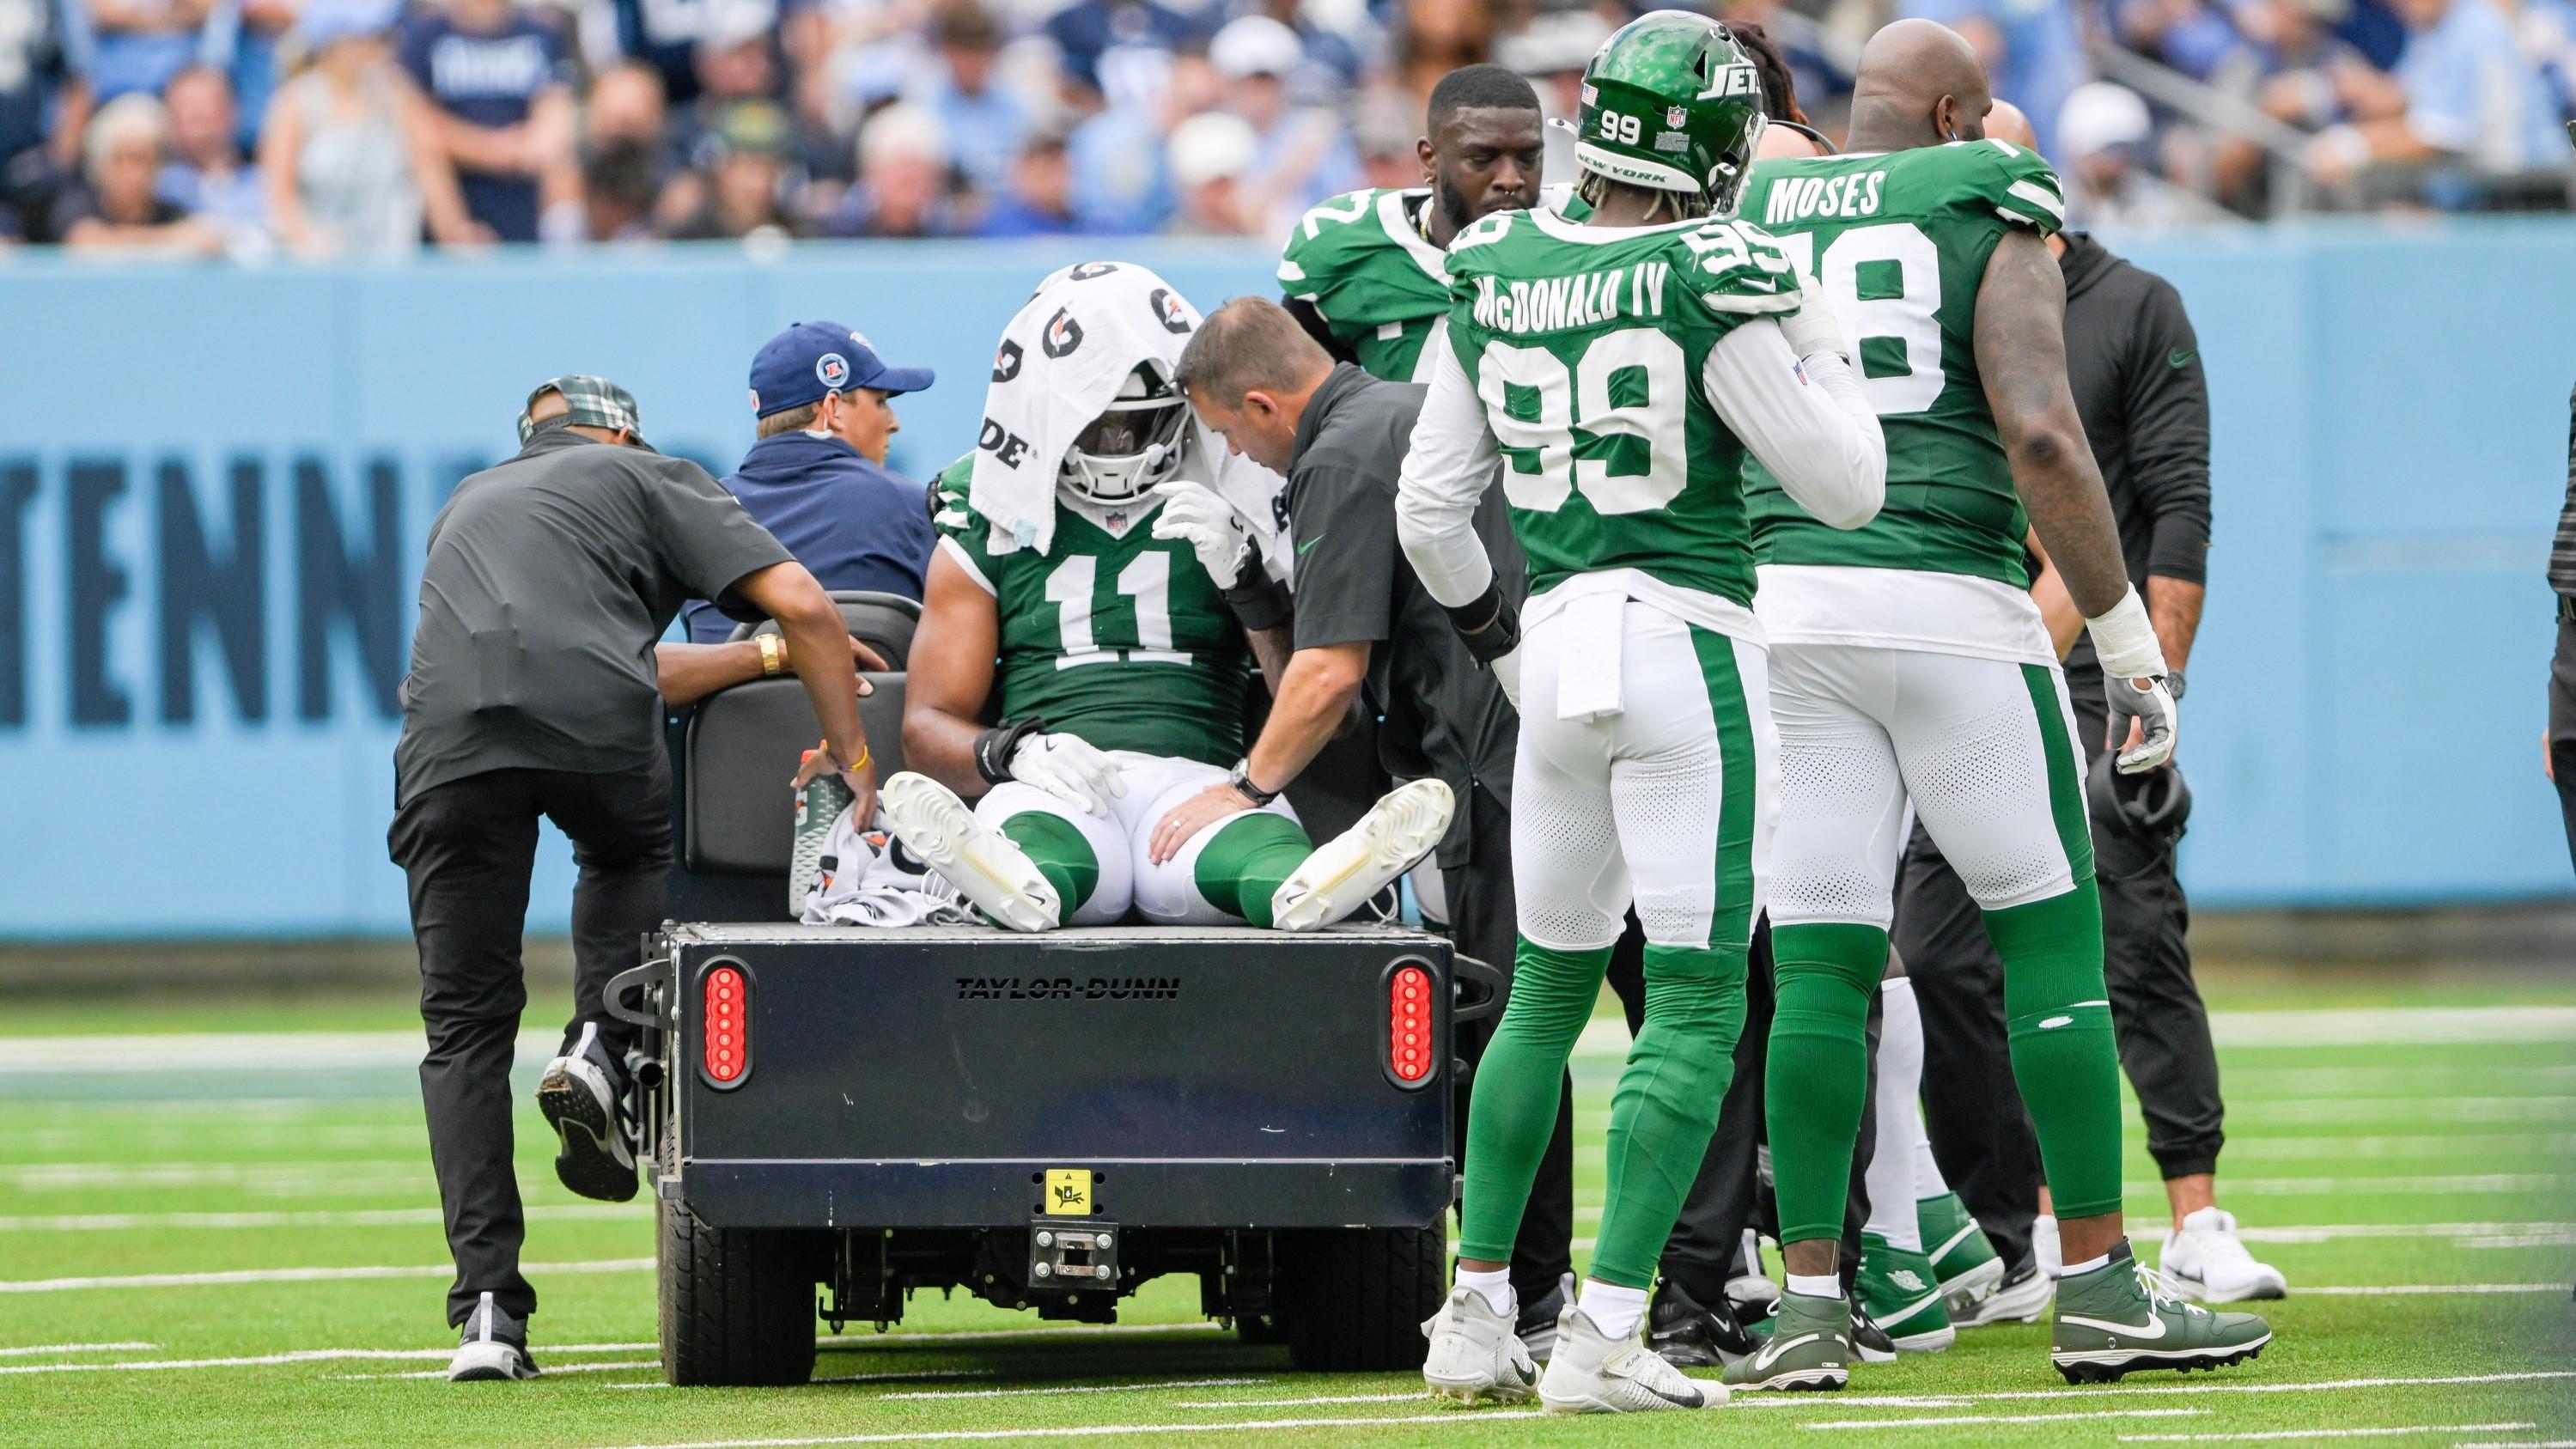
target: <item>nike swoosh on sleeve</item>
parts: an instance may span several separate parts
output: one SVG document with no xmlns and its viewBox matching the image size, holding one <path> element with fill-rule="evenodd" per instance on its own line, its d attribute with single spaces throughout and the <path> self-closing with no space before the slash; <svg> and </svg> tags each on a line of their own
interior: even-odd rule
<svg viewBox="0 0 2576 1449">
<path fill-rule="evenodd" d="M 2197 350 L 2171 349 L 2168 354 L 2167 360 L 2170 367 L 2177 370 L 2183 368 L 2196 358 Z"/>
<path fill-rule="evenodd" d="M 1295 549 L 1296 555 L 1301 557 L 1319 543 L 1322 535 L 1318 535 L 1297 545 Z"/>
</svg>

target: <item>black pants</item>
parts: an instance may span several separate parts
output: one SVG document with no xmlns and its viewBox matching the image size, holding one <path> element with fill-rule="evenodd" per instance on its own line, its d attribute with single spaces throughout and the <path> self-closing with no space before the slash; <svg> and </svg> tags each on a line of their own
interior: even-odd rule
<svg viewBox="0 0 2576 1449">
<path fill-rule="evenodd" d="M 449 1322 L 460 1325 L 486 1290 L 502 1311 L 523 1318 L 534 1312 L 537 1295 L 518 1270 L 525 1223 L 512 1169 L 511 1070 L 514 1040 L 526 999 L 521 946 L 540 816 L 551 819 L 573 842 L 579 871 L 572 918 L 576 979 L 574 1015 L 565 1032 L 568 1046 L 585 1023 L 595 1023 L 613 1058 L 621 1058 L 634 1033 L 601 1008 L 605 982 L 641 960 L 642 937 L 661 920 L 671 850 L 668 766 L 657 757 L 650 767 L 609 775 L 505 768 L 427 789 L 398 811 L 388 836 L 392 859 L 405 870 L 422 976 L 421 1002 L 428 1043 L 420 1078 L 449 1245 L 458 1270 L 447 1301 Z"/>
<path fill-rule="evenodd" d="M 2558 637 L 2552 666 L 2548 710 L 2549 759 L 2556 789 L 2561 800 L 2572 863 L 2576 861 L 2576 598 L 2561 596 L 2559 603 Z"/>
<path fill-rule="evenodd" d="M 1758 1154 L 1767 1134 L 1764 1087 L 1768 1039 L 1777 1004 L 1770 927 L 1767 916 L 1757 922 L 1748 963 L 1746 1020 L 1734 1055 L 1734 1071 L 1708 1154 L 1686 1198 L 1661 1262 L 1662 1272 L 1701 1303 L 1714 1303 L 1735 1271 L 1747 1227 L 1777 1238 L 1777 1208 L 1760 1195 Z M 1878 995 L 1873 991 L 1866 1026 L 1870 1078 L 1855 1147 L 1839 1270 L 1848 1289 L 1857 1271 L 1861 1232 L 1870 1214 L 1864 1179 L 1874 1156 L 1875 1050 L 1882 1021 Z M 1633 1034 L 1643 1023 L 1641 988 L 1636 994 L 1620 991 Z"/>
<path fill-rule="evenodd" d="M 1901 869 L 1895 942 L 1914 984 L 1925 1033 L 1924 1095 L 1927 1133 L 1944 1174 L 2009 1262 L 2024 1253 L 2042 1174 L 2037 1144 L 2011 1072 L 2003 1009 L 2002 970 L 1973 901 L 1926 833 L 1917 827 Z M 2104 919 L 2106 980 L 2121 1063 L 2140 1099 L 2150 1152 L 2165 1179 L 2214 1172 L 2223 1143 L 2223 1102 L 2206 1009 L 2193 978 L 2187 939 L 2188 903 L 2178 882 L 2174 848 L 2153 846 L 2098 818 L 2091 826 Z M 2089 763 L 2104 751 L 2105 708 L 2099 675 L 2088 673 L 2069 679 L 2069 691 Z"/>
</svg>

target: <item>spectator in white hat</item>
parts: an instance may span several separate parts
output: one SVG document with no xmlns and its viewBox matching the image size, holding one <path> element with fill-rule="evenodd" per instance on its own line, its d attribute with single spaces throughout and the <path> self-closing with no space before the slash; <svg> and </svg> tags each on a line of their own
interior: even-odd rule
<svg viewBox="0 0 2576 1449">
<path fill-rule="evenodd" d="M 2062 174 L 2074 183 L 2068 187 L 2070 220 L 2088 226 L 2138 231 L 2212 220 L 2220 214 L 2215 207 L 2161 177 L 2154 168 L 2154 126 L 2146 103 L 2135 93 L 2115 83 L 2096 81 L 2075 88 L 2058 116 L 2057 132 Z"/>
<path fill-rule="evenodd" d="M 1265 229 L 1248 180 L 1257 157 L 1259 139 L 1247 120 L 1225 111 L 1209 111 L 1189 118 L 1175 128 L 1167 144 L 1167 163 L 1179 210 L 1170 229 L 1186 235 L 1261 235 Z"/>
<path fill-rule="evenodd" d="M 1285 23 L 1256 13 L 1229 22 L 1211 41 L 1208 60 L 1225 86 L 1225 106 L 1249 124 L 1257 139 L 1248 184 L 1253 196 L 1246 219 L 1260 235 L 1280 234 L 1313 204 L 1359 185 L 1362 173 L 1357 154 L 1341 121 L 1329 111 L 1295 102 L 1290 83 L 1304 63 L 1304 45 Z"/>
</svg>

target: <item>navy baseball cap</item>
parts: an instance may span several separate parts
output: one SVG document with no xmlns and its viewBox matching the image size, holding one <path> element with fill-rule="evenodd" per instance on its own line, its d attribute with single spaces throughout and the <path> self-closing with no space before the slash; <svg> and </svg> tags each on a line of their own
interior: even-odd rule
<svg viewBox="0 0 2576 1449">
<path fill-rule="evenodd" d="M 879 357 L 867 337 L 833 321 L 795 323 L 764 345 L 752 363 L 749 380 L 754 415 L 761 417 L 820 401 L 827 393 L 864 387 L 895 395 L 929 388 L 935 380 L 931 368 L 890 368 Z"/>
</svg>

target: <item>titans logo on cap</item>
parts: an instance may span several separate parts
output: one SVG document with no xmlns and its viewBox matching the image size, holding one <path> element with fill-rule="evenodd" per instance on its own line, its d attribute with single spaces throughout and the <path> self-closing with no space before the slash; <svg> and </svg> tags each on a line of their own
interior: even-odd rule
<svg viewBox="0 0 2576 1449">
<path fill-rule="evenodd" d="M 818 379 L 827 389 L 839 390 L 845 385 L 850 375 L 850 365 L 845 357 L 838 353 L 826 353 L 816 361 L 815 370 Z"/>
</svg>

